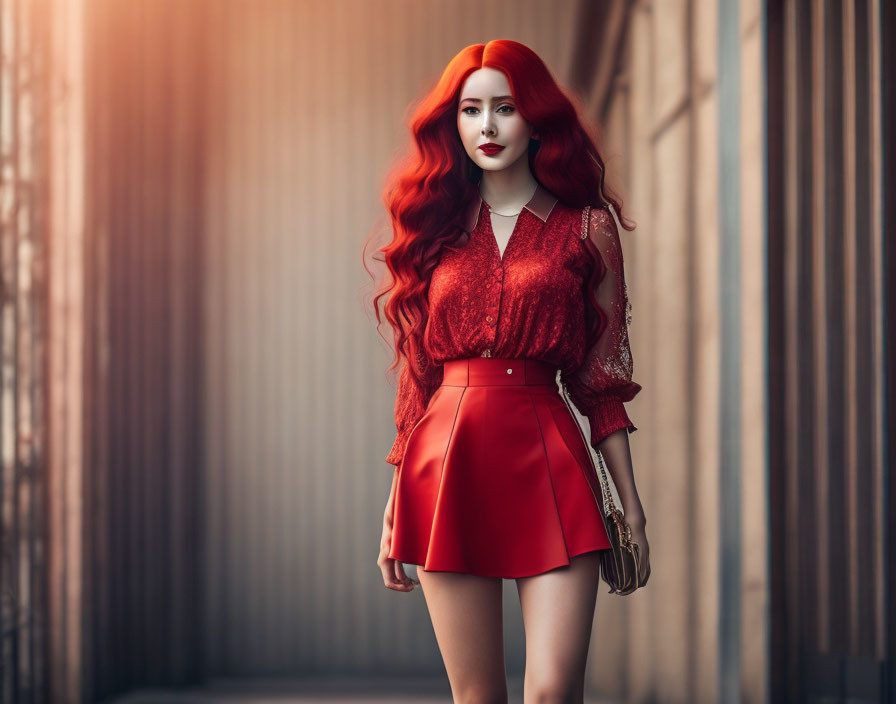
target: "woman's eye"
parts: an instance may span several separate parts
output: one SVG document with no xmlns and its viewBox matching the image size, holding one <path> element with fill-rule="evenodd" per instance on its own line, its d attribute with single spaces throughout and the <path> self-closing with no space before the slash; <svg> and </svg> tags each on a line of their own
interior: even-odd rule
<svg viewBox="0 0 896 704">
<path fill-rule="evenodd" d="M 515 108 L 511 105 L 507 104 L 503 104 L 496 109 L 496 112 L 503 112 L 503 114 L 509 114 L 515 111 Z M 461 109 L 461 112 L 466 114 L 471 115 L 478 113 L 478 108 L 474 106 L 468 106 Z M 505 107 L 508 110 L 504 110 Z"/>
</svg>

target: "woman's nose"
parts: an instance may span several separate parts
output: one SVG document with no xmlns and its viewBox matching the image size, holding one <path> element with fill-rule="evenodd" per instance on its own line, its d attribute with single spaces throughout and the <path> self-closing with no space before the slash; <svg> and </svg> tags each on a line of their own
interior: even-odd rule
<svg viewBox="0 0 896 704">
<path fill-rule="evenodd" d="M 483 135 L 493 135 L 495 132 L 494 123 L 490 115 L 486 112 L 483 122 L 482 126 L 481 131 Z"/>
</svg>

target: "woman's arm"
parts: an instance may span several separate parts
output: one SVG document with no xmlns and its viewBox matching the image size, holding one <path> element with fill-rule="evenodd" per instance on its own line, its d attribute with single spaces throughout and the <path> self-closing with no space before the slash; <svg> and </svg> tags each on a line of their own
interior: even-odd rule
<svg viewBox="0 0 896 704">
<path fill-rule="evenodd" d="M 377 564 L 380 568 L 385 586 L 390 589 L 407 592 L 411 591 L 419 585 L 419 581 L 406 575 L 403 563 L 390 557 L 393 528 L 394 506 L 398 476 L 398 467 L 393 473 L 393 479 L 389 497 L 385 508 L 379 555 L 377 559 Z"/>
<path fill-rule="evenodd" d="M 394 408 L 396 435 L 392 446 L 386 458 L 386 462 L 397 467 L 401 464 L 408 439 L 413 427 L 422 416 L 430 399 L 442 381 L 443 375 L 443 367 L 430 365 L 422 372 L 422 384 L 413 376 L 405 363 L 401 368 Z"/>
<path fill-rule="evenodd" d="M 624 428 L 630 433 L 638 430 L 627 414 L 624 403 L 630 401 L 641 390 L 641 386 L 633 381 L 633 362 L 628 338 L 629 312 L 630 308 L 625 283 L 622 250 L 614 215 L 606 208 L 599 208 L 583 214 L 581 238 L 595 266 L 603 270 L 603 276 L 586 293 L 590 309 L 596 307 L 603 313 L 606 323 L 599 337 L 586 351 L 583 363 L 574 373 L 561 375 L 572 402 L 590 422 L 590 444 L 598 450 L 606 438 Z M 626 452 L 613 451 L 618 443 L 614 442 L 608 449 L 618 467 L 625 464 Z"/>
<path fill-rule="evenodd" d="M 584 363 L 574 374 L 563 376 L 562 380 L 574 404 L 589 420 L 591 446 L 601 453 L 619 496 L 626 522 L 631 530 L 631 538 L 641 549 L 641 583 L 649 576 L 649 545 L 646 535 L 646 517 L 635 483 L 628 435 L 637 429 L 627 414 L 624 403 L 631 400 L 642 388 L 633 379 L 633 364 L 628 334 L 630 308 L 625 283 L 622 250 L 614 215 L 607 207 L 583 213 L 582 234 L 587 250 L 605 272 L 593 291 L 588 291 L 593 301 L 606 317 L 606 324 L 599 338 L 586 352 Z"/>
<path fill-rule="evenodd" d="M 612 433 L 599 443 L 598 449 L 602 456 L 618 493 L 626 520 L 631 527 L 634 522 L 647 523 L 644 511 L 635 483 L 628 433 L 624 428 Z"/>
</svg>

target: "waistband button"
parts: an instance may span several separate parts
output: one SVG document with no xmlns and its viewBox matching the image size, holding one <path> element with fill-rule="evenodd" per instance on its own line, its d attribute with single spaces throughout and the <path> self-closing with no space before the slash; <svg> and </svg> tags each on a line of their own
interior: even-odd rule
<svg viewBox="0 0 896 704">
<path fill-rule="evenodd" d="M 508 374 L 512 374 L 512 368 L 508 368 L 507 371 Z"/>
</svg>

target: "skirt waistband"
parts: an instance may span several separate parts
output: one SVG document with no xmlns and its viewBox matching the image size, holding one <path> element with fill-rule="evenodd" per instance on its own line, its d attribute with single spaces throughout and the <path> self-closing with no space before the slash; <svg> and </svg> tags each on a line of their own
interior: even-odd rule
<svg viewBox="0 0 896 704">
<path fill-rule="evenodd" d="M 518 359 L 486 357 L 475 357 L 471 358 L 444 361 L 442 385 L 453 386 L 521 385 L 556 385 L 557 366 L 540 360 L 523 358 Z"/>
</svg>

